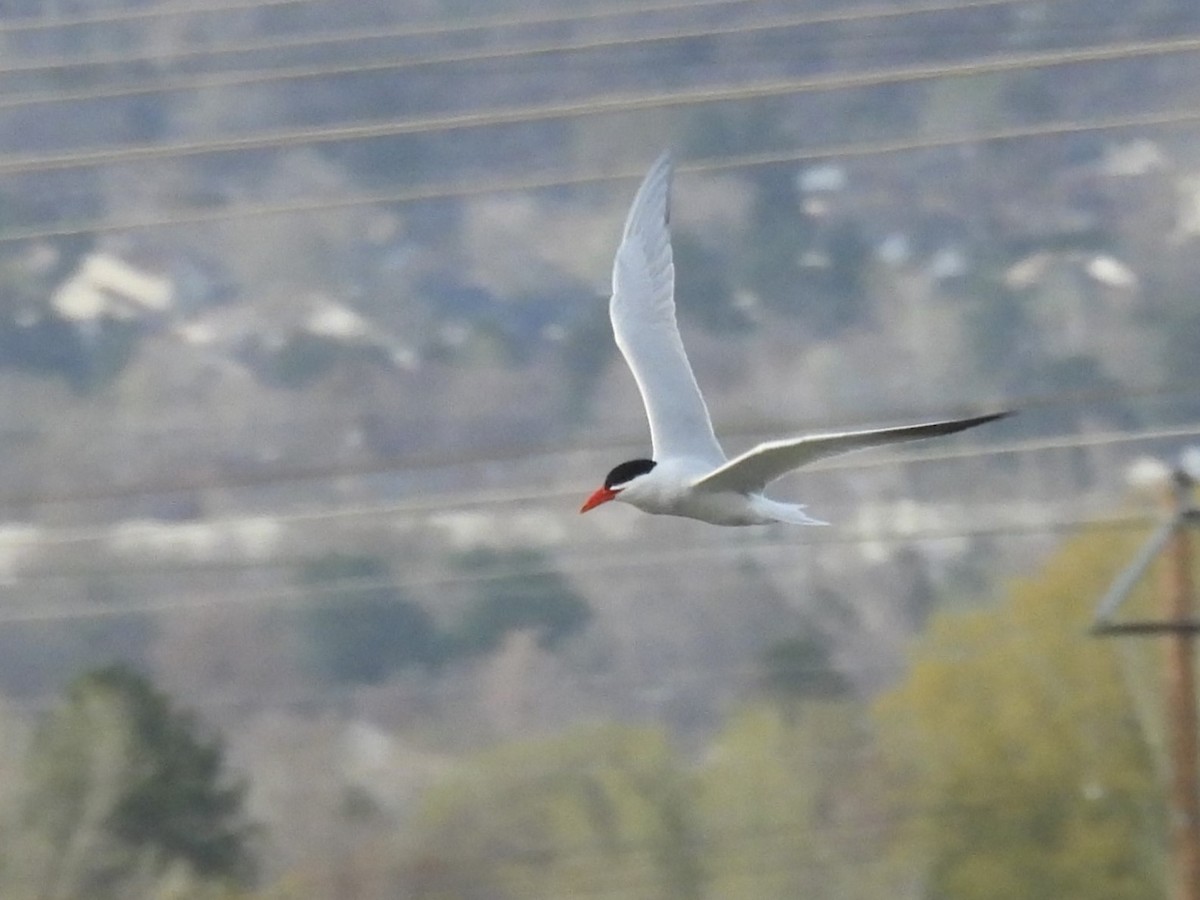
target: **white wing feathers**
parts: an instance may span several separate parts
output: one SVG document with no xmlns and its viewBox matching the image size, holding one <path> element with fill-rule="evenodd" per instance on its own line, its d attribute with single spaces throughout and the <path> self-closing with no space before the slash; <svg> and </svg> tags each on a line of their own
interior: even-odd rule
<svg viewBox="0 0 1200 900">
<path fill-rule="evenodd" d="M 635 378 L 644 404 L 651 432 L 654 458 L 689 457 L 720 463 L 726 459 L 712 429 L 710 417 L 688 361 L 676 322 L 674 295 L 674 270 L 669 228 L 669 199 L 672 165 L 670 154 L 663 154 L 650 170 L 634 198 L 615 259 L 610 313 L 615 340 Z"/>
<path fill-rule="evenodd" d="M 1007 416 L 1007 412 L 969 418 L 916 425 L 843 433 L 823 434 L 766 442 L 731 460 L 699 480 L 693 485 L 695 489 L 714 492 L 729 491 L 744 493 L 758 493 L 770 482 L 795 469 L 821 459 L 860 449 L 951 434 Z"/>
<path fill-rule="evenodd" d="M 669 230 L 669 199 L 673 160 L 665 153 L 649 170 L 634 199 L 615 260 L 610 311 L 615 340 L 633 374 L 643 400 L 651 432 L 654 459 L 687 458 L 708 462 L 716 468 L 690 486 L 696 491 L 758 494 L 770 482 L 797 468 L 823 458 L 865 448 L 951 434 L 1004 417 L 1008 412 L 962 419 L 890 428 L 807 436 L 764 443 L 728 462 L 714 434 L 709 414 L 687 358 L 675 317 L 673 258 Z"/>
</svg>

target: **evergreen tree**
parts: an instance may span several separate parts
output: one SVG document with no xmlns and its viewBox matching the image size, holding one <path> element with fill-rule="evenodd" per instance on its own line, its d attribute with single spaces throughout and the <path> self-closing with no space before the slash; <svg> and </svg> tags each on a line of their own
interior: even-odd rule
<svg viewBox="0 0 1200 900">
<path fill-rule="evenodd" d="M 182 869 L 188 879 L 204 882 L 247 883 L 253 878 L 255 863 L 252 845 L 254 830 L 243 815 L 244 785 L 226 774 L 221 740 L 205 734 L 190 715 L 172 708 L 169 699 L 140 674 L 116 664 L 84 674 L 70 684 L 64 703 L 44 721 L 33 738 L 20 838 L 5 848 L 4 883 L 32 890 L 36 896 L 100 899 L 134 897 L 157 878 L 178 878 Z"/>
</svg>

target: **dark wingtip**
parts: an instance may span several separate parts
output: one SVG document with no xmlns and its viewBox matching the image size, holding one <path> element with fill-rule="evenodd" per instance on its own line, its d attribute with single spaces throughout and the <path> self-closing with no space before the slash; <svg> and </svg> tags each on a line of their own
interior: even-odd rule
<svg viewBox="0 0 1200 900">
<path fill-rule="evenodd" d="M 949 429 L 948 433 L 953 433 L 972 428 L 992 422 L 1007 418 L 1016 414 L 1017 410 L 1007 410 L 958 420 L 948 423 Z"/>
<path fill-rule="evenodd" d="M 1006 410 L 998 412 L 984 415 L 975 418 L 974 421 L 977 424 L 982 424 L 1007 418 L 1017 414 L 1018 410 Z"/>
</svg>

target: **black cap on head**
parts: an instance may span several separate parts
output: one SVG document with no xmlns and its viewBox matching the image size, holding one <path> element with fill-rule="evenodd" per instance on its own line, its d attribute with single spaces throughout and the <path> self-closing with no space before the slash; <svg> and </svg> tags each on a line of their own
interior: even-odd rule
<svg viewBox="0 0 1200 900">
<path fill-rule="evenodd" d="M 652 470 L 657 465 L 653 460 L 645 459 L 638 459 L 621 463 L 609 472 L 604 483 L 604 487 L 610 489 L 617 488 L 635 478 Z"/>
</svg>

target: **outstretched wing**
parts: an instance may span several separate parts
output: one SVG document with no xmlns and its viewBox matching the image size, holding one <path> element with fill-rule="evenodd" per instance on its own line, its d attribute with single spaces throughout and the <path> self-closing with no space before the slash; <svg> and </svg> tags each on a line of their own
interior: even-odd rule
<svg viewBox="0 0 1200 900">
<path fill-rule="evenodd" d="M 821 459 L 860 449 L 951 434 L 1008 416 L 1010 411 L 976 417 L 908 426 L 850 432 L 813 435 L 764 443 L 733 459 L 702 478 L 694 486 L 697 490 L 758 493 L 770 482 L 795 469 Z"/>
<path fill-rule="evenodd" d="M 669 228 L 669 198 L 673 160 L 666 153 L 650 169 L 636 195 L 626 221 L 622 242 L 615 257 L 610 314 L 615 340 L 636 380 L 648 417 L 655 460 L 684 455 L 710 460 L 715 464 L 726 459 L 712 429 L 710 417 L 687 358 L 676 322 L 674 296 L 674 270 Z"/>
</svg>

